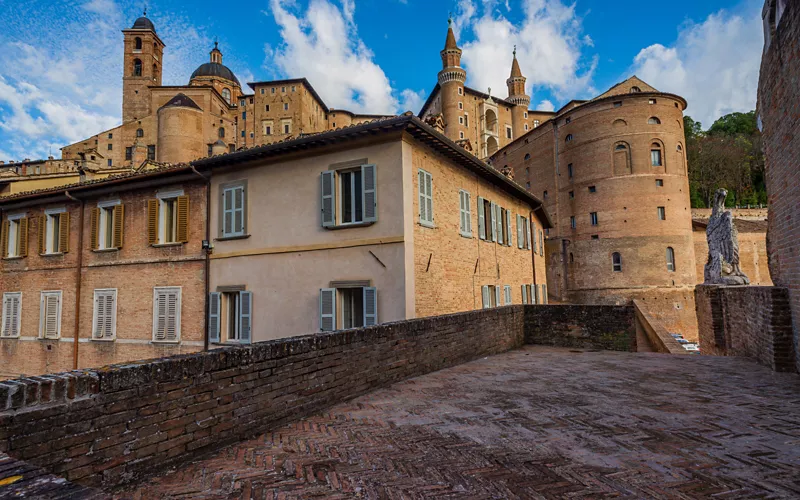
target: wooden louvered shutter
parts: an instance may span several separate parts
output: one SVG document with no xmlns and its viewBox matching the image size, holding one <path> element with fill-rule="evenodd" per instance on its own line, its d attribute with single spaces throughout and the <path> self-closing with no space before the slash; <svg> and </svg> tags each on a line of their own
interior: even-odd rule
<svg viewBox="0 0 800 500">
<path fill-rule="evenodd" d="M 472 236 L 471 217 L 471 196 L 469 192 L 464 192 L 464 205 L 466 225 L 466 233 L 468 236 Z"/>
<path fill-rule="evenodd" d="M 147 221 L 148 243 L 152 245 L 158 244 L 159 240 L 158 230 L 159 212 L 159 199 L 149 199 L 147 202 Z"/>
<path fill-rule="evenodd" d="M 43 215 L 38 217 L 38 232 L 37 236 L 38 246 L 38 253 L 43 256 L 46 252 L 46 236 L 47 232 L 46 225 L 46 216 Z"/>
<path fill-rule="evenodd" d="M 523 304 L 527 304 L 528 302 L 526 285 L 523 284 L 522 286 L 521 284 L 522 302 Z"/>
<path fill-rule="evenodd" d="M 64 212 L 59 214 L 58 213 L 59 221 L 59 252 L 64 253 L 69 252 L 70 232 L 70 212 Z"/>
<path fill-rule="evenodd" d="M 17 256 L 20 257 L 27 257 L 28 251 L 29 242 L 28 237 L 29 234 L 28 229 L 28 223 L 29 219 L 26 217 L 19 219 L 19 233 L 17 243 L 18 243 Z"/>
<path fill-rule="evenodd" d="M 525 222 L 525 227 L 527 239 L 527 243 L 526 247 L 527 249 L 531 249 L 531 232 L 530 223 L 528 219 L 526 217 Z"/>
<path fill-rule="evenodd" d="M 164 341 L 166 338 L 166 326 L 167 314 L 166 310 L 167 306 L 166 299 L 166 294 L 162 291 L 157 290 L 155 294 L 154 317 L 154 341 Z"/>
<path fill-rule="evenodd" d="M 49 292 L 47 293 L 42 293 L 41 302 L 40 337 L 49 339 L 58 338 L 59 334 L 59 319 L 60 292 Z"/>
<path fill-rule="evenodd" d="M 245 343 L 251 343 L 252 317 L 252 292 L 248 291 L 239 291 L 240 305 L 239 328 L 240 338 L 240 342 Z"/>
<path fill-rule="evenodd" d="M 485 309 L 490 307 L 491 305 L 490 292 L 489 287 L 488 285 L 484 285 L 483 287 L 482 285 L 482 307 Z"/>
<path fill-rule="evenodd" d="M 501 305 L 501 288 L 498 284 L 498 286 L 495 286 L 495 306 L 497 307 Z"/>
<path fill-rule="evenodd" d="M 209 295 L 209 318 L 208 322 L 209 336 L 209 343 L 220 343 L 220 324 L 221 294 L 217 292 L 211 292 Z"/>
<path fill-rule="evenodd" d="M 99 222 L 101 209 L 96 207 L 91 210 L 90 217 L 90 246 L 91 250 L 95 250 L 99 249 Z"/>
<path fill-rule="evenodd" d="M 116 290 L 96 290 L 95 295 L 94 327 L 93 338 L 97 340 L 110 340 L 114 338 L 116 333 Z"/>
<path fill-rule="evenodd" d="M 500 245 L 504 245 L 503 228 L 503 209 L 499 205 L 495 205 L 495 229 L 497 236 L 496 240 Z"/>
<path fill-rule="evenodd" d="M 363 194 L 362 198 L 363 208 L 363 222 L 373 222 L 377 221 L 377 196 L 376 173 L 376 165 L 364 165 L 361 167 L 362 175 Z"/>
<path fill-rule="evenodd" d="M 486 224 L 491 231 L 492 234 L 491 241 L 496 242 L 497 240 L 496 228 L 497 224 L 497 218 L 496 209 L 497 205 L 493 202 L 490 202 L 490 213 L 489 220 Z M 487 235 L 487 239 L 489 239 L 488 234 Z"/>
<path fill-rule="evenodd" d="M 3 304 L 2 319 L 3 319 L 2 330 L 0 336 L 5 337 L 15 337 L 19 336 L 20 315 L 21 297 L 21 293 L 7 293 L 3 295 Z"/>
<path fill-rule="evenodd" d="M 478 212 L 479 238 L 485 240 L 486 238 L 486 227 L 484 204 L 484 199 L 480 196 L 477 198 L 478 202 Z"/>
<path fill-rule="evenodd" d="M 8 243 L 8 237 L 10 221 L 6 220 L 5 219 L 0 227 L 0 245 L 2 245 L 2 249 L 0 249 L 0 253 L 3 258 L 7 257 Z"/>
<path fill-rule="evenodd" d="M 506 246 L 512 246 L 511 237 L 511 232 L 510 213 L 507 209 L 506 211 L 505 226 L 506 237 L 505 242 Z"/>
<path fill-rule="evenodd" d="M 336 289 L 332 288 L 320 289 L 320 317 L 319 322 L 321 331 L 334 331 L 336 328 Z"/>
<path fill-rule="evenodd" d="M 123 247 L 124 241 L 124 205 L 120 204 L 113 208 L 113 237 L 112 246 L 118 249 Z"/>
<path fill-rule="evenodd" d="M 378 321 L 377 310 L 377 291 L 375 287 L 363 287 L 363 294 L 364 320 L 364 326 L 369 326 L 376 325 Z"/>
<path fill-rule="evenodd" d="M 187 243 L 189 240 L 189 196 L 178 196 L 176 202 L 177 217 L 176 240 L 181 243 Z"/>
<path fill-rule="evenodd" d="M 519 249 L 523 249 L 522 224 L 522 220 L 521 216 L 518 214 L 516 215 L 517 233 L 517 244 Z"/>
<path fill-rule="evenodd" d="M 155 302 L 154 307 L 154 341 L 160 341 L 175 342 L 180 340 L 180 320 L 181 300 L 180 289 L 173 288 L 169 289 L 156 289 L 154 298 Z"/>
<path fill-rule="evenodd" d="M 534 284 L 531 284 L 532 296 L 534 305 L 535 304 L 539 304 L 539 290 L 538 285 Z"/>
<path fill-rule="evenodd" d="M 321 173 L 321 197 L 322 227 L 331 227 L 335 226 L 336 219 L 335 210 L 335 171 L 325 171 Z"/>
<path fill-rule="evenodd" d="M 537 238 L 537 234 L 535 228 L 534 229 L 532 233 L 533 252 L 535 255 L 538 251 Z"/>
</svg>

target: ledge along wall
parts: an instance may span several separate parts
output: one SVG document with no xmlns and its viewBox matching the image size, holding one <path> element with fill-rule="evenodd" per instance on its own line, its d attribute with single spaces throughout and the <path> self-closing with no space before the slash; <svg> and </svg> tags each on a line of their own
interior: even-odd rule
<svg viewBox="0 0 800 500">
<path fill-rule="evenodd" d="M 111 488 L 163 471 L 168 464 L 185 460 L 227 444 L 256 435 L 395 382 L 522 346 L 525 341 L 561 345 L 636 350 L 633 307 L 599 306 L 517 305 L 393 323 L 364 328 L 290 338 L 115 366 L 0 382 L 0 451 L 84 485 Z M 569 342 L 557 341 L 558 335 L 569 335 Z"/>
</svg>

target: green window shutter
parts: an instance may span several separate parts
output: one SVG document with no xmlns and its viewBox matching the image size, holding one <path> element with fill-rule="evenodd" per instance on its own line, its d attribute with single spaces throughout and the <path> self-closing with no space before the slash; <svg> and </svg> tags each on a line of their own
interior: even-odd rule
<svg viewBox="0 0 800 500">
<path fill-rule="evenodd" d="M 364 326 L 372 326 L 378 324 L 377 307 L 377 290 L 373 287 L 364 287 L 363 290 L 364 318 Z"/>
<path fill-rule="evenodd" d="M 334 331 L 336 328 L 336 317 L 335 313 L 336 309 L 336 288 L 324 288 L 320 290 L 319 322 L 321 331 Z"/>
<path fill-rule="evenodd" d="M 478 227 L 479 234 L 479 238 L 485 240 L 486 238 L 486 225 L 484 205 L 484 199 L 480 196 L 477 198 L 478 202 L 478 221 L 479 229 Z"/>
<path fill-rule="evenodd" d="M 377 198 L 376 175 L 376 165 L 364 165 L 361 167 L 362 173 L 362 178 L 363 194 L 362 198 L 363 210 L 363 222 L 373 222 L 377 221 Z"/>
<path fill-rule="evenodd" d="M 239 291 L 240 305 L 239 326 L 240 340 L 241 343 L 251 343 L 252 317 L 252 291 Z"/>
<path fill-rule="evenodd" d="M 211 292 L 209 295 L 209 319 L 208 323 L 209 335 L 209 343 L 220 343 L 220 324 L 221 294 L 217 292 Z"/>
<path fill-rule="evenodd" d="M 335 216 L 335 184 L 334 171 L 323 171 L 321 177 L 322 227 L 331 227 L 335 226 L 336 217 Z"/>
</svg>

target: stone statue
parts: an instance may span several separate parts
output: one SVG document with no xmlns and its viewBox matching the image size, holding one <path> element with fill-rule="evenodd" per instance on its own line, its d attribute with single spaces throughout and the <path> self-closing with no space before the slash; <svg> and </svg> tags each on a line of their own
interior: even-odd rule
<svg viewBox="0 0 800 500">
<path fill-rule="evenodd" d="M 735 227 L 731 211 L 725 210 L 724 205 L 728 192 L 724 189 L 719 189 L 715 194 L 713 204 L 712 213 L 707 226 L 707 239 L 709 251 L 708 259 L 704 271 L 704 284 L 737 285 L 747 285 L 751 282 L 741 270 L 739 264 L 739 254 L 738 233 Z"/>
</svg>

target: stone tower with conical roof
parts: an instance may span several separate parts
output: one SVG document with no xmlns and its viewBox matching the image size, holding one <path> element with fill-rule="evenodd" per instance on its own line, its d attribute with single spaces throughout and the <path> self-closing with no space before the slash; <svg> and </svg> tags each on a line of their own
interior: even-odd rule
<svg viewBox="0 0 800 500">
<path fill-rule="evenodd" d="M 146 11 L 142 17 L 138 18 L 130 29 L 123 30 L 124 44 L 122 119 L 123 123 L 143 118 L 151 114 L 151 105 L 150 86 L 162 86 L 162 69 L 164 44 L 158 36 L 153 23 L 146 16 Z"/>
<path fill-rule="evenodd" d="M 515 139 L 523 134 L 526 121 L 526 114 L 529 108 L 531 97 L 525 94 L 525 85 L 526 79 L 522 74 L 516 55 L 516 46 L 513 52 L 513 58 L 511 72 L 510 76 L 507 80 L 508 96 L 507 100 L 515 105 L 511 110 L 513 135 Z"/>
<path fill-rule="evenodd" d="M 441 90 L 441 105 L 442 113 L 445 124 L 445 135 L 455 141 L 465 138 L 467 129 L 463 122 L 463 115 L 464 85 L 466 78 L 466 71 L 460 65 L 462 51 L 457 45 L 452 26 L 452 19 L 448 19 L 448 30 L 444 49 L 440 52 L 443 65 L 443 69 L 438 74 L 438 80 Z M 458 120 L 462 116 L 462 123 Z"/>
</svg>

